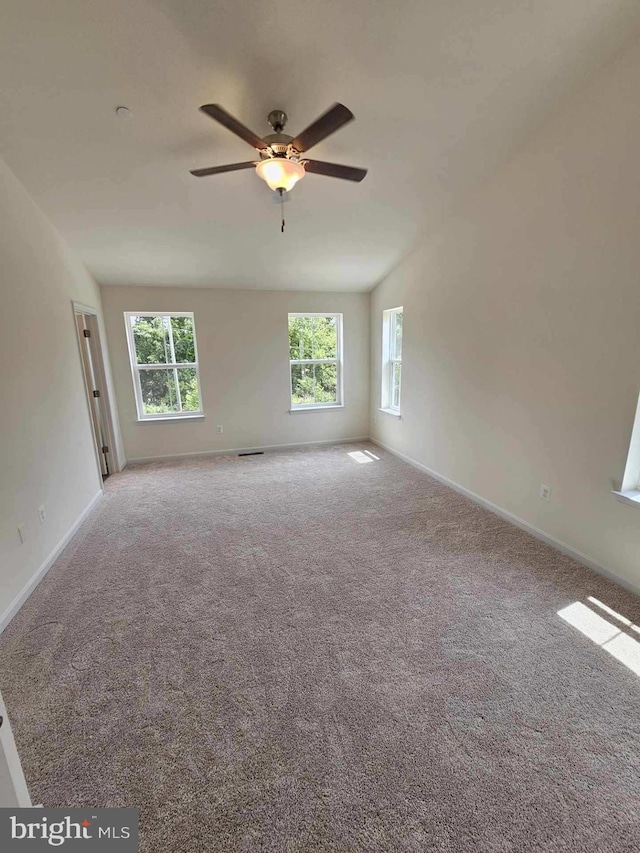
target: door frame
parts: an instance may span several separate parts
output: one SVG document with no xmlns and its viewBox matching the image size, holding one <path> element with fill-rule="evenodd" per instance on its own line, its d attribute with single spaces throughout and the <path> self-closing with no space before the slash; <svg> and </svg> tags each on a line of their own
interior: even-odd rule
<svg viewBox="0 0 640 853">
<path fill-rule="evenodd" d="M 84 315 L 86 327 L 90 330 L 89 344 L 96 385 L 100 395 L 104 420 L 104 429 L 106 441 L 108 447 L 110 473 L 115 473 L 122 470 L 115 440 L 115 433 L 112 409 L 105 368 L 104 352 L 101 339 L 97 310 L 91 306 L 79 302 L 73 301 L 72 306 L 74 318 L 74 328 L 78 345 L 78 349 L 84 381 L 87 410 L 94 439 L 94 446 L 101 487 L 103 489 L 103 477 L 100 450 L 96 440 L 92 410 L 93 402 L 89 395 L 89 386 L 82 349 L 83 343 L 80 339 L 76 316 Z"/>
<path fill-rule="evenodd" d="M 33 806 L 31 800 L 9 721 L 5 704 L 0 693 L 0 718 L 2 718 L 0 729 L 0 807 L 7 808 L 25 808 Z"/>
</svg>

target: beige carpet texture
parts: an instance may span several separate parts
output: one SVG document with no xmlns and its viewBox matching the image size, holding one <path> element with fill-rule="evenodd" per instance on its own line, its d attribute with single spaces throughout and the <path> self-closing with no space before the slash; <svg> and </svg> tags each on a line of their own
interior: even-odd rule
<svg viewBox="0 0 640 853">
<path fill-rule="evenodd" d="M 140 808 L 142 853 L 384 851 L 638 853 L 640 842 L 640 598 L 583 567 L 372 444 L 366 443 L 274 452 L 259 456 L 211 456 L 138 464 L 107 480 L 104 498 L 0 639 L 0 682 L 33 800 L 48 806 L 135 806 Z"/>
</svg>

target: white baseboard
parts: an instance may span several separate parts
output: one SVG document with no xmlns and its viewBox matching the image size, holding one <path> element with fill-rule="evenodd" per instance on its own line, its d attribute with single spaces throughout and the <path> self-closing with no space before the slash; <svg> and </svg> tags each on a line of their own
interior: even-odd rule
<svg viewBox="0 0 640 853">
<path fill-rule="evenodd" d="M 526 521 L 417 461 L 374 438 L 368 440 L 399 458 L 461 494 L 488 510 L 511 523 L 570 558 L 601 575 L 640 596 L 640 587 L 614 573 L 585 554 L 562 541 L 548 534 Z"/>
<path fill-rule="evenodd" d="M 145 457 L 135 457 L 127 459 L 127 464 L 145 462 L 176 459 L 188 457 L 206 456 L 229 455 L 240 453 L 275 451 L 316 446 L 325 445 L 338 445 L 369 441 L 369 437 L 354 437 L 351 438 L 324 440 L 286 444 L 271 445 L 231 448 L 219 450 L 200 451 Z"/>
<path fill-rule="evenodd" d="M 104 494 L 101 489 L 90 501 L 69 529 L 17 596 L 0 616 L 0 634 L 4 630 L 55 562 L 68 543 Z"/>
</svg>

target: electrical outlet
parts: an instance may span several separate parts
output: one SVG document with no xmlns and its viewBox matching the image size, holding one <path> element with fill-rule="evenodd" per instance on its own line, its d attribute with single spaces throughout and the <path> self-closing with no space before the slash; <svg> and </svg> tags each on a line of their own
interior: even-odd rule
<svg viewBox="0 0 640 853">
<path fill-rule="evenodd" d="M 217 424 L 216 429 L 217 434 L 223 434 L 223 427 L 222 425 L 218 425 Z"/>
<path fill-rule="evenodd" d="M 45 505 L 41 505 L 38 509 L 38 516 L 41 524 L 44 524 L 47 518 L 46 513 L 44 506 Z"/>
<path fill-rule="evenodd" d="M 550 499 L 551 489 L 548 485 L 541 484 L 540 486 L 539 495 L 540 499 L 545 500 L 543 501 L 549 502 Z"/>
<path fill-rule="evenodd" d="M 24 544 L 26 540 L 25 527 L 24 523 L 18 526 L 18 533 L 19 539 L 21 544 Z"/>
</svg>

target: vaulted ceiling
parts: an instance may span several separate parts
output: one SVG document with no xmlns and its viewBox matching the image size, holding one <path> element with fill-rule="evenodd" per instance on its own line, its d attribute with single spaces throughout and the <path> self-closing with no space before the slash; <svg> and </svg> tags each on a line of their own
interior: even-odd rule
<svg viewBox="0 0 640 853">
<path fill-rule="evenodd" d="M 635 0 L 390 0 L 268 0 L 0 0 L 0 153 L 100 283 L 294 289 L 369 290 L 444 216 L 507 160 L 552 109 L 618 51 L 640 26 L 640 4 Z M 356 184 L 309 174 L 294 190 L 286 207 L 287 228 L 283 236 L 270 191 L 250 170 L 196 180 L 188 169 L 252 159 L 252 149 L 197 110 L 202 103 L 219 102 L 260 135 L 270 132 L 265 116 L 276 107 L 289 113 L 289 133 L 301 130 L 336 100 L 353 110 L 356 120 L 312 150 L 313 157 L 369 168 L 365 182 Z M 124 122 L 114 115 L 118 104 L 130 107 L 134 119 Z"/>
</svg>

